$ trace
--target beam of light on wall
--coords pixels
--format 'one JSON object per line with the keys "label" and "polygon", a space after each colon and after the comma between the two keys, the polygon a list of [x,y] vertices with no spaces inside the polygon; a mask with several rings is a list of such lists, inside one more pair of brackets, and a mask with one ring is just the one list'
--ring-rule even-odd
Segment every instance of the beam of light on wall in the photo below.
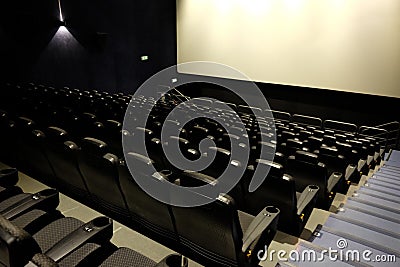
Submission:
{"label": "beam of light on wall", "polygon": [[55,34],[48,44],[40,54],[32,68],[32,76],[41,81],[51,82],[53,84],[63,84],[67,81],[68,84],[81,84],[88,80],[86,67],[87,65],[87,52],[85,49],[69,31],[65,26],[60,26]]}
{"label": "beam of light on wall", "polygon": [[64,20],[62,13],[61,2],[61,0],[58,0],[59,12],[59,17],[61,22],[65,21]]}
{"label": "beam of light on wall", "polygon": [[65,26],[60,26],[56,34],[57,36],[57,34],[64,35],[69,35],[67,34],[71,35],[70,34],[68,30]]}
{"label": "beam of light on wall", "polygon": [[75,38],[69,31],[66,26],[60,26],[56,33],[50,42],[49,45],[52,44],[56,44],[58,45],[60,49],[70,49],[71,47],[80,46],[81,46],[77,40]]}

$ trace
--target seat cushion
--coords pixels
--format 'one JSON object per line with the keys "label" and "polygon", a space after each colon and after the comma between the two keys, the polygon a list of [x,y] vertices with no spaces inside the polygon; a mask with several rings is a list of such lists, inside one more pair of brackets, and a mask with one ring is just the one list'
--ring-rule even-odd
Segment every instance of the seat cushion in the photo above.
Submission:
{"label": "seat cushion", "polygon": [[58,264],[52,259],[48,257],[44,254],[38,253],[39,254],[35,254],[31,261],[33,263],[37,266],[40,267],[58,267]]}
{"label": "seat cushion", "polygon": [[36,241],[44,254],[57,243],[62,239],[77,229],[85,223],[75,218],[67,217],[68,218],[64,218],[54,221],[32,236]]}
{"label": "seat cushion", "polygon": [[66,257],[61,260],[58,264],[61,267],[65,267],[76,266],[84,259],[92,253],[93,253],[101,247],[100,245],[93,243],[87,243],[82,246],[74,251]]}
{"label": "seat cushion", "polygon": [[146,267],[155,266],[156,262],[137,252],[133,250],[126,248],[120,248],[106,259],[100,266],[101,267],[115,267],[119,266],[123,267],[127,266],[134,267]]}
{"label": "seat cushion", "polygon": [[33,210],[26,213],[25,213],[11,221],[19,227],[24,229],[30,224],[41,217],[46,215],[47,214],[45,211],[39,210]]}

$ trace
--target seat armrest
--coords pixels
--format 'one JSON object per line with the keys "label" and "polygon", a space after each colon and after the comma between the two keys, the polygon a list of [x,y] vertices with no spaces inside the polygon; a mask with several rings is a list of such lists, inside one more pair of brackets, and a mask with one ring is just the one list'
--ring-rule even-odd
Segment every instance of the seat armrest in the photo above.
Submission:
{"label": "seat armrest", "polygon": [[18,182],[19,178],[18,174],[18,170],[14,168],[5,168],[0,170],[0,186],[8,188],[7,187],[15,186]]}
{"label": "seat armrest", "polygon": [[357,171],[358,169],[359,173],[363,168],[366,163],[366,160],[364,159],[360,159],[358,163]]}
{"label": "seat armrest", "polygon": [[372,155],[368,155],[366,163],[368,165],[370,165],[374,158],[374,156]]}
{"label": "seat armrest", "polygon": [[342,174],[337,172],[333,172],[330,177],[329,176],[327,188],[329,192],[332,192],[333,189],[338,183],[342,177],[343,176]]}
{"label": "seat armrest", "polygon": [[315,185],[309,185],[304,189],[299,198],[297,201],[297,215],[301,215],[302,214],[304,209],[315,199],[318,193],[319,189],[319,187]]}
{"label": "seat armrest", "polygon": [[263,233],[269,228],[276,228],[271,230],[276,230],[278,220],[280,211],[278,208],[272,206],[268,206],[262,210],[253,220],[246,231],[243,235],[243,241],[242,252],[245,253],[250,247],[254,247]]}
{"label": "seat armrest", "polygon": [[2,211],[1,214],[3,216],[7,219],[10,220],[16,217],[21,214],[34,209],[39,209],[47,211],[55,210],[59,204],[59,192],[55,189],[46,189],[32,195],[28,195],[26,197],[10,206]]}
{"label": "seat armrest", "polygon": [[357,169],[356,165],[350,164],[349,164],[346,169],[345,173],[345,177],[344,177],[347,182],[356,170]]}
{"label": "seat armrest", "polygon": [[96,218],[89,222],[83,225],[73,232],[68,235],[46,252],[46,255],[52,259],[57,262],[72,252],[86,243],[91,242],[101,244],[109,241],[113,234],[113,224],[112,220],[106,217],[102,216]]}
{"label": "seat armrest", "polygon": [[31,235],[21,228],[15,225],[11,222],[2,216],[0,216],[0,266],[24,266],[36,253],[40,253],[41,251],[39,246],[36,242]]}

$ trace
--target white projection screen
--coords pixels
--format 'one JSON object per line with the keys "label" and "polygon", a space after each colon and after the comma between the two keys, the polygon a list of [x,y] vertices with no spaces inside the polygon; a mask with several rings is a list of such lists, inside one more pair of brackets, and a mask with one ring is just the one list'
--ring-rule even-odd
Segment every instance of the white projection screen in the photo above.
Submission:
{"label": "white projection screen", "polygon": [[[225,64],[237,69],[249,77],[253,81],[327,89],[395,97],[400,98],[400,0],[177,0],[178,64],[193,61],[210,61]],[[209,75],[216,76],[211,73],[195,73],[195,70],[181,68],[177,70],[182,73]]]}

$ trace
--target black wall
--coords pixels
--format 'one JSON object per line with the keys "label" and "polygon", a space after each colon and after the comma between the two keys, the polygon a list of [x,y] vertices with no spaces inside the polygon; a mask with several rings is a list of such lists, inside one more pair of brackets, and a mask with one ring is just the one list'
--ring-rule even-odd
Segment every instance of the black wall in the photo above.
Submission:
{"label": "black wall", "polygon": [[[176,60],[176,51],[175,0],[169,0],[61,0],[62,9],[68,32],[60,32],[58,23],[59,17],[58,0],[23,0],[21,1],[10,1],[0,4],[0,33],[2,66],[7,70],[2,75],[2,80],[10,82],[32,82],[55,86],[66,86],[82,88],[93,88],[110,91],[125,91],[130,92],[150,76],[165,67],[175,64]],[[149,55],[149,61],[143,61],[139,59],[143,55]]]}
{"label": "black wall", "polygon": [[[19,0],[17,1],[1,1],[0,6],[0,66],[2,70],[0,80],[14,83],[33,82],[58,87],[64,86],[102,90],[132,92],[150,76],[163,68],[176,64],[176,0],[61,0],[62,8],[68,31],[63,33],[56,33],[59,29],[59,13],[57,0]],[[271,108],[279,110],[331,119],[353,122],[359,124],[374,125],[400,119],[400,99],[293,86],[265,84],[258,84],[269,101]],[[223,90],[207,87],[200,88],[194,85],[187,93],[194,95],[220,96],[229,101],[236,101]],[[140,61],[141,55],[149,55],[149,61]]]}

